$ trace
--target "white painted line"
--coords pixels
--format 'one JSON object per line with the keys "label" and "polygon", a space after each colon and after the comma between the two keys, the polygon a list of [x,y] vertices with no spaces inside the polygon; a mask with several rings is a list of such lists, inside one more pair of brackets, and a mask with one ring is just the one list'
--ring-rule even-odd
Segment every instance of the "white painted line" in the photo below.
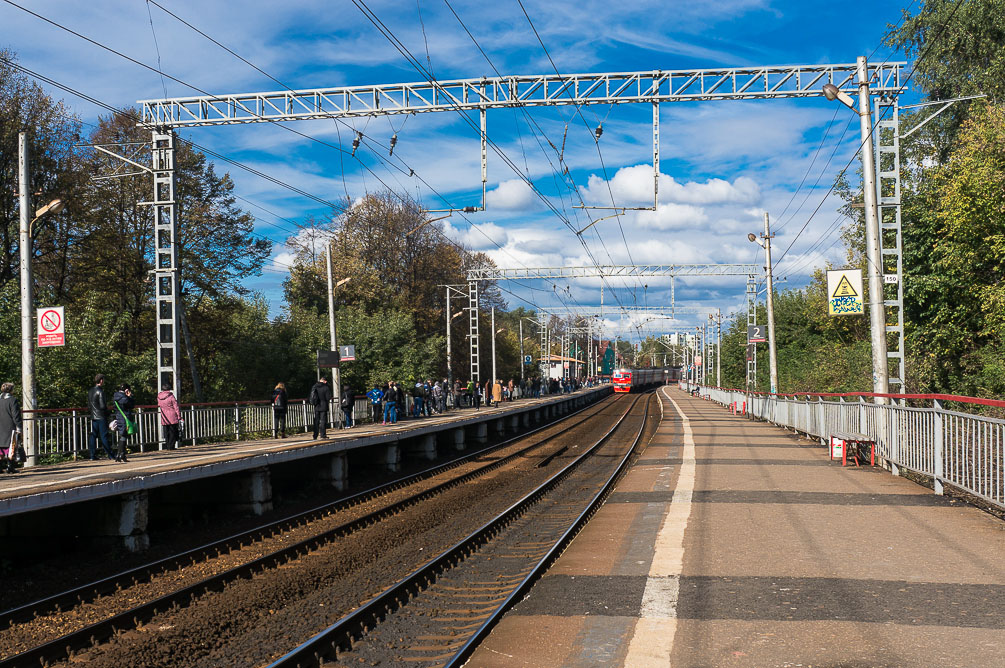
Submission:
{"label": "white painted line", "polygon": [[695,446],[688,418],[663,387],[662,392],[681,417],[684,444],[682,462],[678,482],[662,526],[657,536],[654,555],[643,596],[639,619],[636,624],[624,664],[628,668],[646,668],[657,665],[670,667],[670,658],[677,626],[677,607],[684,552],[683,539],[691,511],[695,480]]}

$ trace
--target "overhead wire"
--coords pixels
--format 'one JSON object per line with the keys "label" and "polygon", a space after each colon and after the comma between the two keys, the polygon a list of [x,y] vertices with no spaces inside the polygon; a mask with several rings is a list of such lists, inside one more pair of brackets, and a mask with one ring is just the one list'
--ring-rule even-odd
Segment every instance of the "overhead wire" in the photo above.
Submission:
{"label": "overhead wire", "polygon": [[[155,0],[148,0],[163,11],[191,29],[259,72],[281,86],[292,92],[296,92],[291,87],[245,58],[184,19],[164,7]],[[462,211],[460,214],[473,229],[492,243],[502,252],[508,255],[515,261],[520,264],[518,260],[510,254],[500,245],[479,227],[464,215]],[[339,150],[340,165],[343,165],[342,174],[343,188],[345,192],[347,200],[349,199],[348,191],[345,181],[345,175],[344,166],[342,162],[345,151],[341,146],[341,139],[339,139],[340,146],[336,147],[304,134],[298,133],[308,138]],[[435,194],[449,206],[450,205],[446,198],[435,189],[412,168],[405,164],[399,154],[398,159],[408,168],[410,176],[416,176],[429,190]],[[383,149],[387,148],[366,134],[366,129],[369,123],[370,117],[367,116],[363,131],[359,131],[355,127],[351,126],[354,132],[357,132],[359,137],[368,139],[371,143],[375,143]],[[394,193],[394,189],[390,188],[375,172],[363,163],[359,156],[354,156],[366,170],[372,174],[388,191]],[[371,151],[382,162],[387,162],[382,157],[382,155],[371,149]],[[336,131],[338,132],[338,123],[346,124],[341,119],[333,118],[336,123]],[[399,127],[399,131],[403,128],[408,119],[408,115]],[[389,157],[394,152],[389,150]],[[404,189],[403,185],[399,181],[399,185]],[[405,172],[399,168],[399,171]],[[452,244],[454,240],[450,240]]]}

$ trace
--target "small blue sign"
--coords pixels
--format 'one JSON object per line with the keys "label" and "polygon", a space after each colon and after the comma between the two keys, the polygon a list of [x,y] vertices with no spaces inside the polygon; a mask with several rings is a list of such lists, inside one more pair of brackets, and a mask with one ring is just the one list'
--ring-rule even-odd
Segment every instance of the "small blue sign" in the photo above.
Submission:
{"label": "small blue sign", "polygon": [[531,364],[532,362],[532,356],[530,355],[525,355],[524,358],[524,364]]}

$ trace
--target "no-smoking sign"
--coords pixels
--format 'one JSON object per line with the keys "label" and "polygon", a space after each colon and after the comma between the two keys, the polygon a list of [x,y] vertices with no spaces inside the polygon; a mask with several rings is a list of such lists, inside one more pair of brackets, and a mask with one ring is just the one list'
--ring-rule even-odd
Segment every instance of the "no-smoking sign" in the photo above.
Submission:
{"label": "no-smoking sign", "polygon": [[46,307],[37,310],[37,325],[38,347],[44,347],[61,346],[65,345],[64,326],[64,307]]}

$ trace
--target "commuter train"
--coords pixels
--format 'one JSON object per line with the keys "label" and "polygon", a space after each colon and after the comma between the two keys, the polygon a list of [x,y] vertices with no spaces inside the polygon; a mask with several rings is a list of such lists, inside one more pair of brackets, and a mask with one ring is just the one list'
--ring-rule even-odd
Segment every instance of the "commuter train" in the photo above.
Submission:
{"label": "commuter train", "polygon": [[673,368],[653,368],[633,369],[621,368],[614,371],[612,377],[614,391],[618,393],[625,393],[645,389],[672,381],[677,370]]}

